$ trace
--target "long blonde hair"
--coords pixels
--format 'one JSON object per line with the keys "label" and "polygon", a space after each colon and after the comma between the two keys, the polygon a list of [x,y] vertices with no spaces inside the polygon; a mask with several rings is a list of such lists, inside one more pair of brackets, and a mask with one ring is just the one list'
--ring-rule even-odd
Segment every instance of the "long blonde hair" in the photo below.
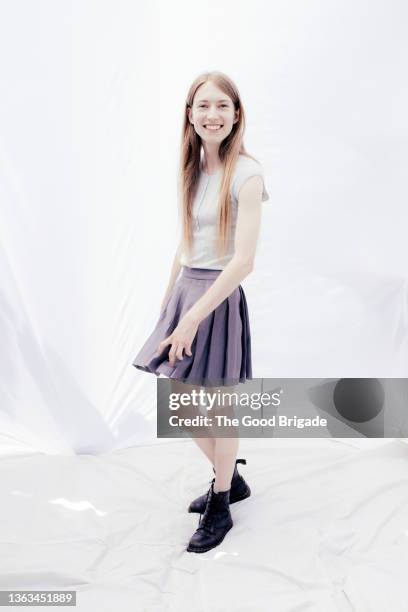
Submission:
{"label": "long blonde hair", "polygon": [[235,111],[239,110],[237,122],[233,124],[230,134],[220,143],[219,156],[223,166],[223,176],[220,191],[218,208],[219,212],[218,221],[218,237],[217,244],[219,257],[224,253],[227,244],[231,219],[230,187],[236,163],[240,154],[251,157],[244,148],[243,137],[245,126],[245,115],[238,89],[230,78],[221,72],[214,71],[200,74],[193,82],[186,97],[182,132],[179,177],[179,185],[180,203],[182,218],[182,234],[184,247],[188,253],[192,246],[193,239],[192,226],[192,208],[199,181],[201,153],[201,139],[190,122],[188,116],[188,109],[192,107],[196,92],[201,85],[208,81],[212,82],[232,99]]}

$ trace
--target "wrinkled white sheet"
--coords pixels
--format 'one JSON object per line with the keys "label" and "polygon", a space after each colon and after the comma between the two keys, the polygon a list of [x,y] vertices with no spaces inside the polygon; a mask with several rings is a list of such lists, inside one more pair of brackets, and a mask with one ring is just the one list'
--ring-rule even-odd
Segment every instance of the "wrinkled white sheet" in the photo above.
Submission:
{"label": "wrinkled white sheet", "polygon": [[182,104],[189,83],[201,69],[222,69],[236,79],[247,110],[246,147],[263,163],[270,201],[265,204],[255,270],[244,283],[250,312],[256,377],[406,377],[408,372],[408,288],[406,159],[408,91],[401,67],[406,53],[407,6],[402,2],[293,2],[261,0],[199,4],[183,0],[149,2],[21,0],[2,4],[0,24],[1,111],[0,118],[0,579],[1,588],[77,588],[80,612],[183,612],[282,612],[406,612],[407,529],[407,446],[396,440],[248,440],[241,443],[253,496],[232,509],[235,525],[222,546],[202,556],[187,554],[184,548],[198,520],[185,512],[189,500],[204,490],[211,472],[190,441],[155,442],[155,379],[132,368],[131,361],[155,323],[177,241],[176,180]]}
{"label": "wrinkled white sheet", "polygon": [[239,455],[247,457],[248,465],[239,467],[253,490],[252,497],[230,507],[235,525],[218,548],[200,555],[185,552],[186,545],[197,524],[198,516],[185,512],[190,500],[205,490],[211,477],[209,466],[191,441],[171,441],[124,449],[103,456],[51,457],[40,454],[6,458],[1,462],[0,587],[11,589],[77,589],[77,609],[83,612],[139,611],[238,612],[291,612],[307,610],[315,612],[406,612],[406,570],[408,562],[408,446],[399,440],[307,440],[242,440]]}

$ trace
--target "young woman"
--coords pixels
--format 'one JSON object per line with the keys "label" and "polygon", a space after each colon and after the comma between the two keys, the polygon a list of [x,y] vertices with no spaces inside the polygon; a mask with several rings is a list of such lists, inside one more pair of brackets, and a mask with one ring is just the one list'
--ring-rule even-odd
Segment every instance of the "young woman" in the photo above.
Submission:
{"label": "young woman", "polygon": [[[263,170],[260,164],[246,152],[243,142],[245,114],[237,87],[228,76],[218,71],[199,75],[192,84],[187,95],[182,133],[179,186],[179,195],[182,219],[182,237],[175,256],[167,289],[162,302],[160,317],[154,330],[134,360],[133,365],[140,370],[170,377],[173,391],[184,392],[202,387],[229,387],[252,378],[250,329],[246,299],[240,283],[253,269],[261,218],[261,203],[269,197],[264,185]],[[215,437],[211,431],[204,433],[201,427],[200,436],[194,439],[212,464],[215,475],[208,492],[192,502],[188,511],[203,513],[198,528],[190,540],[187,551],[204,552],[219,544],[233,525],[229,505],[250,496],[250,489],[236,467],[237,463],[247,463],[244,459],[237,459],[238,437]]]}

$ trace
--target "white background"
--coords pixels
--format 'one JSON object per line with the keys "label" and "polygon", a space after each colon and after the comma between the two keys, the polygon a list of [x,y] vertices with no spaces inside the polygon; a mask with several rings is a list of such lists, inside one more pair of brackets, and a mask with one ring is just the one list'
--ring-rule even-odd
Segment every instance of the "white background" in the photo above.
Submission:
{"label": "white background", "polygon": [[[207,489],[212,469],[190,440],[155,440],[155,377],[136,370],[131,362],[157,321],[177,238],[176,179],[184,98],[191,82],[201,70],[223,70],[237,82],[248,120],[245,145],[264,167],[270,200],[264,204],[263,225],[255,269],[244,283],[251,318],[254,376],[267,378],[408,377],[408,289],[406,160],[408,147],[407,6],[402,0],[182,1],[0,0],[0,508],[0,589],[76,589],[78,610],[85,612],[221,612],[385,612],[405,612],[408,553],[407,445],[396,439],[241,439],[239,456],[248,458],[240,470],[251,486],[252,497],[230,507],[234,525],[221,545],[200,556],[185,551],[199,518],[186,512],[189,502]],[[398,393],[406,403],[406,380]]]}
{"label": "white background", "polygon": [[223,70],[237,82],[247,116],[246,148],[263,164],[270,200],[264,204],[263,224],[255,270],[244,283],[251,317],[255,377],[406,377],[408,370],[407,314],[408,286],[406,232],[408,218],[406,176],[408,86],[406,76],[406,4],[401,1],[349,1],[153,2],[29,1],[1,2],[0,51],[2,93],[0,97],[1,246],[0,381],[2,449],[6,452],[30,447],[53,453],[98,452],[146,441],[154,437],[155,377],[136,370],[130,363],[156,323],[177,240],[176,179],[184,99],[192,79],[203,70]]}

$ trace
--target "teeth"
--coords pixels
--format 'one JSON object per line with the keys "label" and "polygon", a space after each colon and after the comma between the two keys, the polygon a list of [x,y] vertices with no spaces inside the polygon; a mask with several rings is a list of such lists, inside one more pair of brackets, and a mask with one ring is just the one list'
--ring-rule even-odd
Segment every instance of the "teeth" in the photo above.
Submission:
{"label": "teeth", "polygon": [[207,129],[213,130],[213,131],[217,130],[221,128],[221,125],[205,125],[207,126],[203,126]]}

